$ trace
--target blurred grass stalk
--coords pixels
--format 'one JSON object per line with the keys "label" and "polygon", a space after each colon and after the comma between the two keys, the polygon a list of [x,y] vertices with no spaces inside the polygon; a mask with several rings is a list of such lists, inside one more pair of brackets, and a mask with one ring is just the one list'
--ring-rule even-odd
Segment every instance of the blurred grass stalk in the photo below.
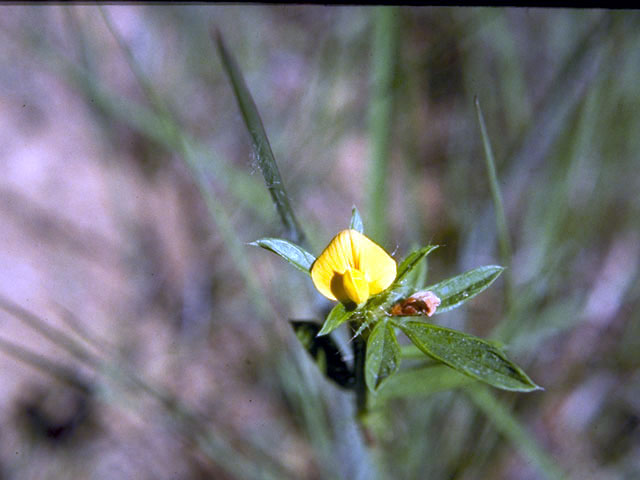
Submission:
{"label": "blurred grass stalk", "polygon": [[498,432],[505,436],[510,442],[515,447],[534,464],[544,475],[548,480],[560,480],[566,477],[546,452],[540,448],[531,434],[527,432],[521,423],[510,411],[510,407],[499,401],[486,386],[474,385],[466,387],[464,391],[473,403],[491,422]]}
{"label": "blurred grass stalk", "polygon": [[295,216],[285,189],[271,146],[255,103],[247,87],[241,72],[235,60],[228,50],[219,31],[215,29],[212,33],[221,60],[232,87],[246,127],[251,137],[254,151],[268,190],[282,222],[286,230],[286,238],[296,243],[304,246],[306,237]]}
{"label": "blurred grass stalk", "polygon": [[506,268],[504,272],[505,278],[505,301],[506,311],[505,322],[510,323],[509,317],[513,314],[514,302],[514,288],[512,266],[512,250],[507,223],[503,200],[496,171],[495,162],[493,151],[480,105],[479,99],[475,96],[474,103],[479,127],[482,138],[487,174],[493,203],[500,255],[500,259],[502,266]]}
{"label": "blurred grass stalk", "polygon": [[[478,122],[482,138],[488,178],[493,202],[499,244],[500,254],[502,265],[508,269],[511,266],[511,257],[512,253],[511,244],[508,231],[504,206],[496,171],[495,164],[495,160],[478,97],[474,101]],[[510,277],[511,276],[508,270],[504,273]]]}
{"label": "blurred grass stalk", "polygon": [[371,150],[371,164],[368,181],[368,227],[372,238],[382,245],[386,244],[388,233],[388,217],[389,207],[388,182],[391,147],[391,140],[393,129],[393,115],[394,99],[393,84],[396,62],[396,55],[398,47],[398,22],[399,12],[396,7],[375,7],[373,11],[373,57],[371,89],[371,98],[369,110],[369,130]]}
{"label": "blurred grass stalk", "polygon": [[243,478],[268,478],[272,479],[293,478],[281,465],[258,447],[245,442],[243,448],[250,451],[241,453],[221,430],[217,430],[214,425],[186,406],[176,396],[153,385],[130,368],[127,361],[116,351],[105,351],[101,347],[101,353],[109,356],[109,360],[103,360],[100,355],[93,353],[82,343],[61,329],[48,323],[37,315],[0,296],[0,309],[15,318],[81,363],[95,372],[96,376],[89,381],[78,374],[76,369],[36,353],[11,341],[0,338],[0,351],[70,387],[88,394],[94,393],[111,404],[118,403],[120,407],[141,414],[135,409],[136,405],[124,399],[125,392],[144,392],[152,398],[171,415],[177,429],[185,440],[193,441],[213,462],[228,472]]}
{"label": "blurred grass stalk", "polygon": [[174,139],[173,144],[177,147],[177,151],[192,173],[212,219],[216,225],[222,237],[226,248],[233,260],[234,265],[243,278],[249,292],[250,301],[259,315],[273,322],[277,321],[277,315],[256,279],[243,250],[243,245],[236,234],[229,215],[220,201],[214,194],[210,186],[205,173],[194,154],[194,150],[186,140],[182,131],[163,99],[159,96],[138,65],[130,50],[115,28],[103,7],[99,6],[100,11],[107,27],[125,56],[127,62],[135,77],[151,103],[164,127],[165,133]]}
{"label": "blurred grass stalk", "polygon": [[[217,430],[211,422],[204,422],[194,413],[180,405],[179,399],[163,393],[139,377],[136,373],[123,368],[118,359],[113,362],[98,362],[83,354],[85,350],[60,331],[48,332],[46,323],[32,320],[36,316],[19,314],[18,317],[84,363],[88,362],[100,372],[126,386],[135,387],[156,398],[181,428],[183,434],[197,443],[210,460],[229,472],[242,478],[292,478],[291,474],[257,445],[244,442],[244,448],[250,450],[248,455],[242,454],[233,447],[226,434]],[[277,316],[251,271],[242,244],[234,230],[229,215],[212,191],[204,166],[196,152],[196,148],[174,118],[170,110],[156,93],[136,63],[135,59],[112,25],[107,14],[101,9],[105,23],[124,53],[129,65],[152,105],[153,109],[132,108],[142,116],[134,116],[134,125],[182,158],[192,173],[210,214],[239,272],[245,280],[251,301],[261,318],[276,321]],[[50,44],[42,40],[40,32],[30,31],[25,33],[35,44],[45,64],[60,72],[84,91],[88,99],[99,102],[105,113],[130,123],[131,102],[123,102],[105,90],[97,76],[76,65]],[[39,366],[36,358],[7,343],[3,345],[3,350],[13,356],[41,369],[47,362],[42,360]],[[56,371],[51,363],[50,372]]]}

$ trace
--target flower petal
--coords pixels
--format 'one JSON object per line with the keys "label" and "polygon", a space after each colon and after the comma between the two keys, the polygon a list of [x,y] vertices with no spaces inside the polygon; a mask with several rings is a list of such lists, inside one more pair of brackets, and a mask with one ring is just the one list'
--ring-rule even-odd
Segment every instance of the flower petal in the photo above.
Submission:
{"label": "flower petal", "polygon": [[[358,231],[350,229],[342,231],[335,236],[311,267],[311,274],[314,284],[321,294],[332,300],[344,301],[348,298],[359,303],[349,295],[347,284],[351,281],[342,278],[348,270],[359,270],[368,284],[368,290],[367,297],[380,292],[388,287],[396,277],[396,262],[379,246]],[[361,299],[364,290],[359,279],[351,286],[356,289],[350,293]]]}
{"label": "flower petal", "polygon": [[354,262],[351,236],[349,230],[345,230],[336,235],[325,249],[312,265],[311,272],[312,279],[314,284],[320,293],[331,300],[338,300],[334,291],[338,285],[342,287],[342,279],[334,280],[334,276],[339,275],[343,275],[345,271],[353,267]]}
{"label": "flower petal", "polygon": [[356,269],[351,269],[346,271],[342,278],[343,280],[343,288],[348,300],[352,301],[357,305],[363,304],[369,297],[369,285],[363,273]]}
{"label": "flower petal", "polygon": [[363,237],[365,241],[361,242],[360,249],[360,262],[359,269],[364,272],[368,278],[370,295],[374,295],[384,290],[390,286],[396,278],[397,270],[396,261],[382,248],[366,237]]}

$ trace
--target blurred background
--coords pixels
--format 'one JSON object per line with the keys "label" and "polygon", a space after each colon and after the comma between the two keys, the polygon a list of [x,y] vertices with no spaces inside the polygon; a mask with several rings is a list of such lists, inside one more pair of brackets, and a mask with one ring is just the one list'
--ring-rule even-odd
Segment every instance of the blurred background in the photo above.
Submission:
{"label": "blurred background", "polygon": [[[373,8],[306,6],[2,6],[0,15],[0,478],[191,479],[281,478],[528,479],[551,478],[615,479],[640,477],[640,286],[638,279],[640,248],[640,15],[633,11],[472,8],[402,8],[382,16]],[[288,319],[322,320],[328,306],[316,298],[309,281],[275,255],[246,244],[256,239],[285,234],[267,191],[245,127],[209,32],[217,26],[240,66],[260,112],[293,207],[315,255],[349,222],[352,205],[357,205],[373,238],[400,259],[412,248],[430,243],[443,246],[429,256],[430,283],[484,264],[507,264],[509,270],[488,290],[458,310],[432,318],[436,323],[505,342],[510,356],[545,390],[528,394],[491,391],[488,397],[472,397],[461,390],[409,392],[407,396],[376,403],[377,431],[366,433],[354,421],[353,395],[323,378],[295,338]],[[502,253],[474,100],[478,96],[494,152],[510,241]],[[387,89],[376,88],[379,72],[387,72]]]}

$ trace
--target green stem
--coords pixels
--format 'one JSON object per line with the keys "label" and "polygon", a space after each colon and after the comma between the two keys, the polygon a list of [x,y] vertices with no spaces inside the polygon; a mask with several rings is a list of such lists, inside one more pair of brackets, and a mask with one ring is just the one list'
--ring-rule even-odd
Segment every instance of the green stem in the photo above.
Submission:
{"label": "green stem", "polygon": [[357,416],[361,419],[366,412],[367,404],[367,388],[365,380],[365,370],[364,372],[366,353],[366,341],[361,334],[354,338],[353,344],[354,354],[355,394],[356,392],[356,404]]}
{"label": "green stem", "polygon": [[387,178],[389,174],[389,162],[392,126],[393,104],[393,81],[395,68],[397,36],[397,21],[398,13],[395,8],[387,7],[378,7],[374,11],[373,65],[372,78],[372,90],[369,114],[369,123],[371,143],[371,154],[372,162],[368,186],[368,213],[371,235],[378,243],[385,244],[388,226],[387,217],[388,196],[387,189]]}

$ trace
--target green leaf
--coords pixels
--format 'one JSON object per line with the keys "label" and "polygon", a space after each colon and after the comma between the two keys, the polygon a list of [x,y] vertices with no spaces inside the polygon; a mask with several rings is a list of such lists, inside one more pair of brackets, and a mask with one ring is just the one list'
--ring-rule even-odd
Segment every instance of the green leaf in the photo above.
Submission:
{"label": "green leaf", "polygon": [[398,268],[398,272],[396,277],[395,284],[405,286],[414,286],[410,284],[416,279],[411,274],[421,263],[427,255],[438,247],[437,245],[429,245],[419,249],[409,254],[400,264]]}
{"label": "green leaf", "polygon": [[281,220],[287,231],[287,236],[298,243],[304,243],[305,236],[295,217],[271,148],[266,132],[254,101],[233,55],[228,51],[220,33],[215,31],[215,39],[220,57],[231,84],[246,127],[251,137],[254,151],[259,166],[266,183],[267,188],[275,205]]}
{"label": "green leaf", "polygon": [[425,290],[430,290],[440,298],[441,303],[436,312],[436,314],[451,310],[466,302],[478,294],[491,285],[496,278],[500,275],[504,268],[500,266],[489,265],[481,267],[471,270],[459,275],[425,288]]}
{"label": "green leaf", "polygon": [[423,258],[415,267],[412,271],[407,274],[404,278],[403,284],[410,287],[411,291],[417,291],[422,290],[425,285],[427,279],[428,265],[427,259]]}
{"label": "green leaf", "polygon": [[403,359],[422,360],[431,361],[435,364],[440,362],[433,361],[430,357],[426,357],[423,351],[419,349],[419,348],[412,344],[410,344],[401,346],[401,355]]}
{"label": "green leaf", "polygon": [[327,317],[323,325],[321,330],[319,331],[318,336],[327,335],[349,319],[353,314],[355,310],[350,310],[342,303],[338,303],[331,311]]}
{"label": "green leaf", "polygon": [[362,220],[360,215],[356,207],[354,206],[353,205],[352,211],[352,215],[350,223],[350,229],[356,230],[360,233],[364,233],[364,229]]}
{"label": "green leaf", "polygon": [[540,389],[519,367],[509,360],[502,351],[492,344],[480,338],[447,328],[415,321],[395,323],[418,348],[428,355],[471,377],[505,390],[528,392]]}
{"label": "green leaf", "polygon": [[374,394],[383,381],[395,373],[398,369],[400,365],[400,348],[393,328],[387,321],[380,321],[374,328],[369,337],[367,342],[365,368],[365,379],[367,386]]}
{"label": "green leaf", "polygon": [[442,364],[430,365],[400,371],[388,379],[378,390],[376,397],[376,402],[383,402],[392,398],[403,397],[428,396],[434,393],[449,390],[466,385],[476,381],[468,376],[460,373]]}
{"label": "green leaf", "polygon": [[315,261],[315,257],[311,254],[301,247],[287,240],[275,238],[263,238],[250,243],[250,245],[258,246],[273,252],[289,262],[295,267],[309,275],[311,267]]}
{"label": "green leaf", "polygon": [[300,341],[307,352],[311,355],[319,369],[330,379],[342,387],[351,388],[355,385],[355,377],[353,371],[346,363],[341,352],[334,342],[330,337],[317,337],[320,327],[315,323],[304,321],[298,321],[292,320],[290,323]]}

